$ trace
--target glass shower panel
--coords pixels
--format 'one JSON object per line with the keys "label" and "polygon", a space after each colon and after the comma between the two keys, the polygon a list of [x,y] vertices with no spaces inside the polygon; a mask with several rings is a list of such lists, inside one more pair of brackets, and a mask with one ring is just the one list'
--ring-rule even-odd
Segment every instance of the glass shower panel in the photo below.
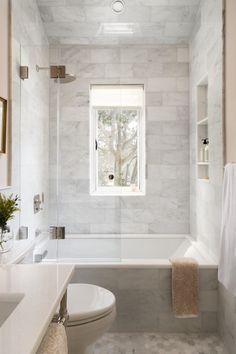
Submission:
{"label": "glass shower panel", "polygon": [[[57,134],[57,161],[56,174],[58,179],[57,184],[57,225],[65,228],[65,240],[58,240],[58,259],[65,260],[86,262],[93,261],[99,262],[108,261],[119,261],[121,249],[120,230],[120,198],[115,196],[90,196],[90,160],[89,141],[90,137],[89,116],[89,98],[90,86],[93,82],[93,78],[85,78],[76,62],[76,57],[80,53],[76,53],[77,47],[70,49],[66,47],[51,49],[50,66],[57,62],[66,67],[66,79],[60,79],[57,87],[50,86],[51,103],[57,98],[57,125],[49,127]],[[54,133],[50,131],[51,137]]]}
{"label": "glass shower panel", "polygon": [[[57,216],[57,212],[55,208],[58,203],[51,198],[54,193],[55,186],[57,179],[51,177],[55,175],[56,165],[56,161],[52,161],[53,149],[57,135],[55,134],[54,139],[50,135],[51,125],[54,124],[51,107],[52,105],[50,92],[51,88],[51,83],[49,67],[49,46],[22,46],[20,54],[20,62],[19,75],[23,78],[19,78],[20,82],[20,155],[20,196],[21,200],[20,215],[20,223],[22,232],[22,237],[27,237],[26,227],[28,230],[28,238],[32,240],[35,238],[36,244],[34,252],[34,259],[37,263],[44,260],[46,254],[50,254],[50,258],[56,260],[57,256],[57,240],[50,240],[49,229],[50,225],[55,222]],[[22,74],[25,74],[24,79]]]}

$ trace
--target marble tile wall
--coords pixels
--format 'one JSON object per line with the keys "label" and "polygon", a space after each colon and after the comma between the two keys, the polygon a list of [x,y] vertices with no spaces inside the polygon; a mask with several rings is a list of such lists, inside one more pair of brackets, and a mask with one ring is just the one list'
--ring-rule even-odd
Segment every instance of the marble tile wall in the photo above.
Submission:
{"label": "marble tile wall", "polygon": [[[66,65],[67,71],[77,75],[77,80],[69,84],[60,86],[60,195],[59,218],[61,224],[65,225],[68,233],[176,233],[189,233],[189,85],[189,70],[188,47],[184,45],[134,46],[67,46],[51,48],[51,63],[59,62]],[[130,197],[98,197],[89,195],[89,85],[97,83],[126,83],[133,84],[137,83],[145,85],[146,99],[147,181],[147,191],[146,196]],[[55,194],[56,134],[56,92],[55,83],[51,85],[50,149],[51,189],[51,210],[55,209]]]}
{"label": "marble tile wall", "polygon": [[[21,211],[18,219],[14,226],[16,234],[20,225],[29,226],[30,237],[34,237],[35,229],[42,228],[47,225],[48,185],[48,169],[49,105],[49,81],[46,73],[37,73],[35,69],[36,64],[49,66],[49,50],[48,41],[38,9],[37,5],[35,0],[12,0],[12,76],[13,80],[12,85],[12,181],[12,187],[9,193],[17,193],[21,198],[20,207]],[[34,215],[33,206],[33,195],[44,192],[45,197],[44,211]],[[29,65],[29,80],[22,81],[19,76],[19,65]]]}
{"label": "marble tile wall", "polygon": [[[51,1],[37,0],[42,18],[48,35],[50,43],[71,44],[98,44],[102,45],[115,44],[164,44],[183,43],[187,44],[192,28],[194,17],[200,0],[176,1],[163,0],[143,1],[130,1],[126,2],[124,11],[118,15],[111,11],[110,0],[81,1],[67,0],[63,1],[59,0]],[[101,29],[104,23],[118,23],[130,23],[134,26],[132,36],[120,34],[117,30],[112,33],[107,33]]]}
{"label": "marble tile wall", "polygon": [[97,269],[91,268],[76,268],[72,282],[75,283],[92,283],[106,288],[110,290],[115,294],[117,301],[117,318],[111,330],[113,332],[151,332],[176,333],[187,332],[191,333],[198,332],[217,332],[217,326],[218,292],[217,269],[200,269],[200,313],[199,317],[191,319],[176,319],[172,313],[171,294],[171,269],[108,269],[101,268]]}
{"label": "marble tile wall", "polygon": [[[223,169],[223,111],[222,104],[223,100],[222,75],[222,0],[212,0],[206,1],[202,0],[200,6],[196,21],[195,28],[190,43],[190,211],[190,216],[191,234],[205,245],[208,251],[214,258],[218,258],[221,218],[221,201]],[[208,93],[209,143],[209,183],[199,180],[198,181],[196,164],[197,160],[197,153],[196,149],[197,143],[196,138],[197,134],[196,129],[197,114],[196,85],[208,74]]]}

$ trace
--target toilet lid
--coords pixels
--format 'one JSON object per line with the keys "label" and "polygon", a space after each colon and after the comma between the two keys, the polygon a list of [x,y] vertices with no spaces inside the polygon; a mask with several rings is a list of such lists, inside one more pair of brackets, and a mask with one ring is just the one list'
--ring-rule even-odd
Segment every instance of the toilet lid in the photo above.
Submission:
{"label": "toilet lid", "polygon": [[115,297],[112,292],[108,290],[101,287],[89,284],[71,284],[68,286],[67,297],[67,308],[69,316],[69,322],[74,322],[96,318],[106,313],[109,313],[114,308],[115,302]]}

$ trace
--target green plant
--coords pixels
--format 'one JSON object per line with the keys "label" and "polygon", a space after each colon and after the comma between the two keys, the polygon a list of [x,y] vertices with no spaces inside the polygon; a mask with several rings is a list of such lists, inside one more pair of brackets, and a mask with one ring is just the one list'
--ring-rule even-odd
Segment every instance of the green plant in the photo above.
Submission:
{"label": "green plant", "polygon": [[7,222],[12,219],[13,219],[15,212],[19,211],[18,205],[19,197],[16,195],[14,198],[12,193],[9,197],[7,197],[0,193],[0,227],[2,230],[6,230],[7,226]]}

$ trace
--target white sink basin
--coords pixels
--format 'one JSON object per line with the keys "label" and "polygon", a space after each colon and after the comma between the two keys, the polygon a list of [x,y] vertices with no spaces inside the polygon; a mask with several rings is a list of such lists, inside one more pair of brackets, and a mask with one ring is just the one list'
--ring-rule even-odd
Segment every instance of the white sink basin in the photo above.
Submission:
{"label": "white sink basin", "polygon": [[11,314],[20,302],[24,296],[24,294],[20,294],[4,293],[0,293],[0,328],[5,321]]}

